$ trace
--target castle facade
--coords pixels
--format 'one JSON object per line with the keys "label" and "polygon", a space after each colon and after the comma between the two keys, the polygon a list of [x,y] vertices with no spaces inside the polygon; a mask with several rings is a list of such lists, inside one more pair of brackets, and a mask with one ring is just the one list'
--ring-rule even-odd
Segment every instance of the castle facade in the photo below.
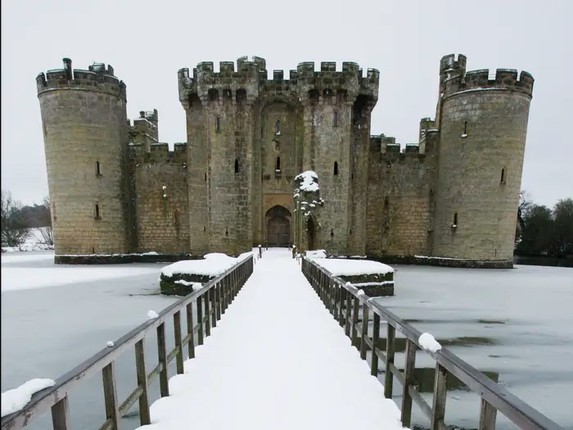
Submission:
{"label": "castle facade", "polygon": [[356,63],[344,62],[338,71],[335,63],[323,62],[317,72],[314,63],[302,63],[285,78],[283,71],[274,71],[269,78],[263,58],[241,58],[236,62],[220,62],[218,73],[211,62],[200,63],[191,72],[185,68],[178,71],[179,99],[186,113],[187,143],[175,143],[173,151],[158,141],[158,111],[142,111],[139,118],[129,122],[126,111],[126,85],[115,76],[112,66],[96,63],[87,70],[73,69],[70,59],[64,59],[64,68],[41,73],[37,79],[45,146],[57,262],[72,256],[145,253],[202,255],[208,252],[242,253],[257,245],[286,246],[295,240],[294,176],[309,169],[317,173],[324,205],[305,222],[301,243],[303,249],[323,248],[335,255],[362,255],[389,260],[418,258],[499,267],[511,267],[528,117],[533,85],[531,74],[499,68],[492,77],[488,70],[466,71],[466,56],[447,55],[440,62],[440,87],[435,119],[425,118],[420,121],[419,142],[400,148],[393,137],[371,136],[371,113],[378,99],[379,71],[369,68],[365,74]]}

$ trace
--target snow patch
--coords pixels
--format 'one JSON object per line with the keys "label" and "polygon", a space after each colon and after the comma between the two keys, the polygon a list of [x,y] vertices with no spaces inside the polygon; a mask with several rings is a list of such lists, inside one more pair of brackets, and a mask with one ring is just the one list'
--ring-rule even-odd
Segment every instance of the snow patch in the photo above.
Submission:
{"label": "snow patch", "polygon": [[158,313],[153,310],[149,310],[147,314],[147,318],[151,320],[151,319],[155,319],[159,317]]}
{"label": "snow patch", "polygon": [[28,381],[16,388],[7,391],[1,394],[1,417],[3,417],[19,411],[27,405],[31,399],[32,395],[37,392],[44,389],[55,385],[55,381],[51,379],[46,379],[36,378]]}
{"label": "snow patch", "polygon": [[353,276],[373,274],[382,274],[393,273],[394,269],[391,267],[382,263],[368,260],[329,259],[324,258],[314,261],[319,265],[326,269],[334,276]]}
{"label": "snow patch", "polygon": [[435,339],[430,333],[425,332],[419,337],[418,342],[423,349],[429,351],[433,353],[435,353],[440,350],[441,350],[442,346]]}
{"label": "snow patch", "polygon": [[223,273],[251,254],[252,253],[246,253],[237,258],[231,257],[221,253],[211,253],[205,255],[203,259],[197,260],[185,260],[174,263],[165,267],[161,270],[161,274],[166,277],[172,277],[177,274],[202,275],[215,277]]}

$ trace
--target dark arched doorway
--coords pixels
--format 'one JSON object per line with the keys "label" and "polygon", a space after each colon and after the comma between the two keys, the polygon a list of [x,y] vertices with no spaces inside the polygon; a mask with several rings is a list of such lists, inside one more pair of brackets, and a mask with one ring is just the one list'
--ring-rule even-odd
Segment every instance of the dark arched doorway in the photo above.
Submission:
{"label": "dark arched doorway", "polygon": [[267,233],[266,242],[268,246],[279,247],[288,247],[290,243],[291,219],[291,215],[289,211],[282,206],[275,206],[268,210],[265,217],[266,219]]}
{"label": "dark arched doorway", "polygon": [[307,225],[307,248],[308,250],[312,250],[316,249],[316,226],[312,216],[308,218]]}

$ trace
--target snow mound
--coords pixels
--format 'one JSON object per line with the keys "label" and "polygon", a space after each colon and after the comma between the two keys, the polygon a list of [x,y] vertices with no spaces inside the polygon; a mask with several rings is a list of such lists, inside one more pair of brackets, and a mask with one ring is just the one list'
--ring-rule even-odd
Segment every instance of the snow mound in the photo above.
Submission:
{"label": "snow mound", "polygon": [[242,254],[238,259],[222,253],[211,253],[205,255],[203,259],[193,260],[185,260],[174,263],[165,267],[161,270],[161,274],[166,277],[172,277],[177,274],[200,275],[211,276],[211,277],[220,275],[235,265],[251,253]]}
{"label": "snow mound", "polygon": [[435,339],[430,333],[425,332],[419,337],[418,342],[423,349],[429,351],[433,353],[435,353],[440,350],[441,350],[442,346]]}
{"label": "snow mound", "polygon": [[46,379],[36,378],[30,380],[18,387],[7,391],[1,394],[1,417],[3,417],[19,411],[29,403],[33,394],[39,391],[52,386],[55,385],[55,381],[51,379]]}

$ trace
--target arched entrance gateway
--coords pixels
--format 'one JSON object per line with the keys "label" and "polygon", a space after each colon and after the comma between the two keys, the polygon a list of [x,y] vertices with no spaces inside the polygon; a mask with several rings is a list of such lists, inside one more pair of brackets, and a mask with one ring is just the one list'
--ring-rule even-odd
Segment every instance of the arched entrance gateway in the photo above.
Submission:
{"label": "arched entrance gateway", "polygon": [[291,220],[291,215],[288,209],[282,206],[277,205],[268,210],[265,216],[267,229],[266,230],[266,242],[268,246],[279,247],[288,247],[290,242]]}

